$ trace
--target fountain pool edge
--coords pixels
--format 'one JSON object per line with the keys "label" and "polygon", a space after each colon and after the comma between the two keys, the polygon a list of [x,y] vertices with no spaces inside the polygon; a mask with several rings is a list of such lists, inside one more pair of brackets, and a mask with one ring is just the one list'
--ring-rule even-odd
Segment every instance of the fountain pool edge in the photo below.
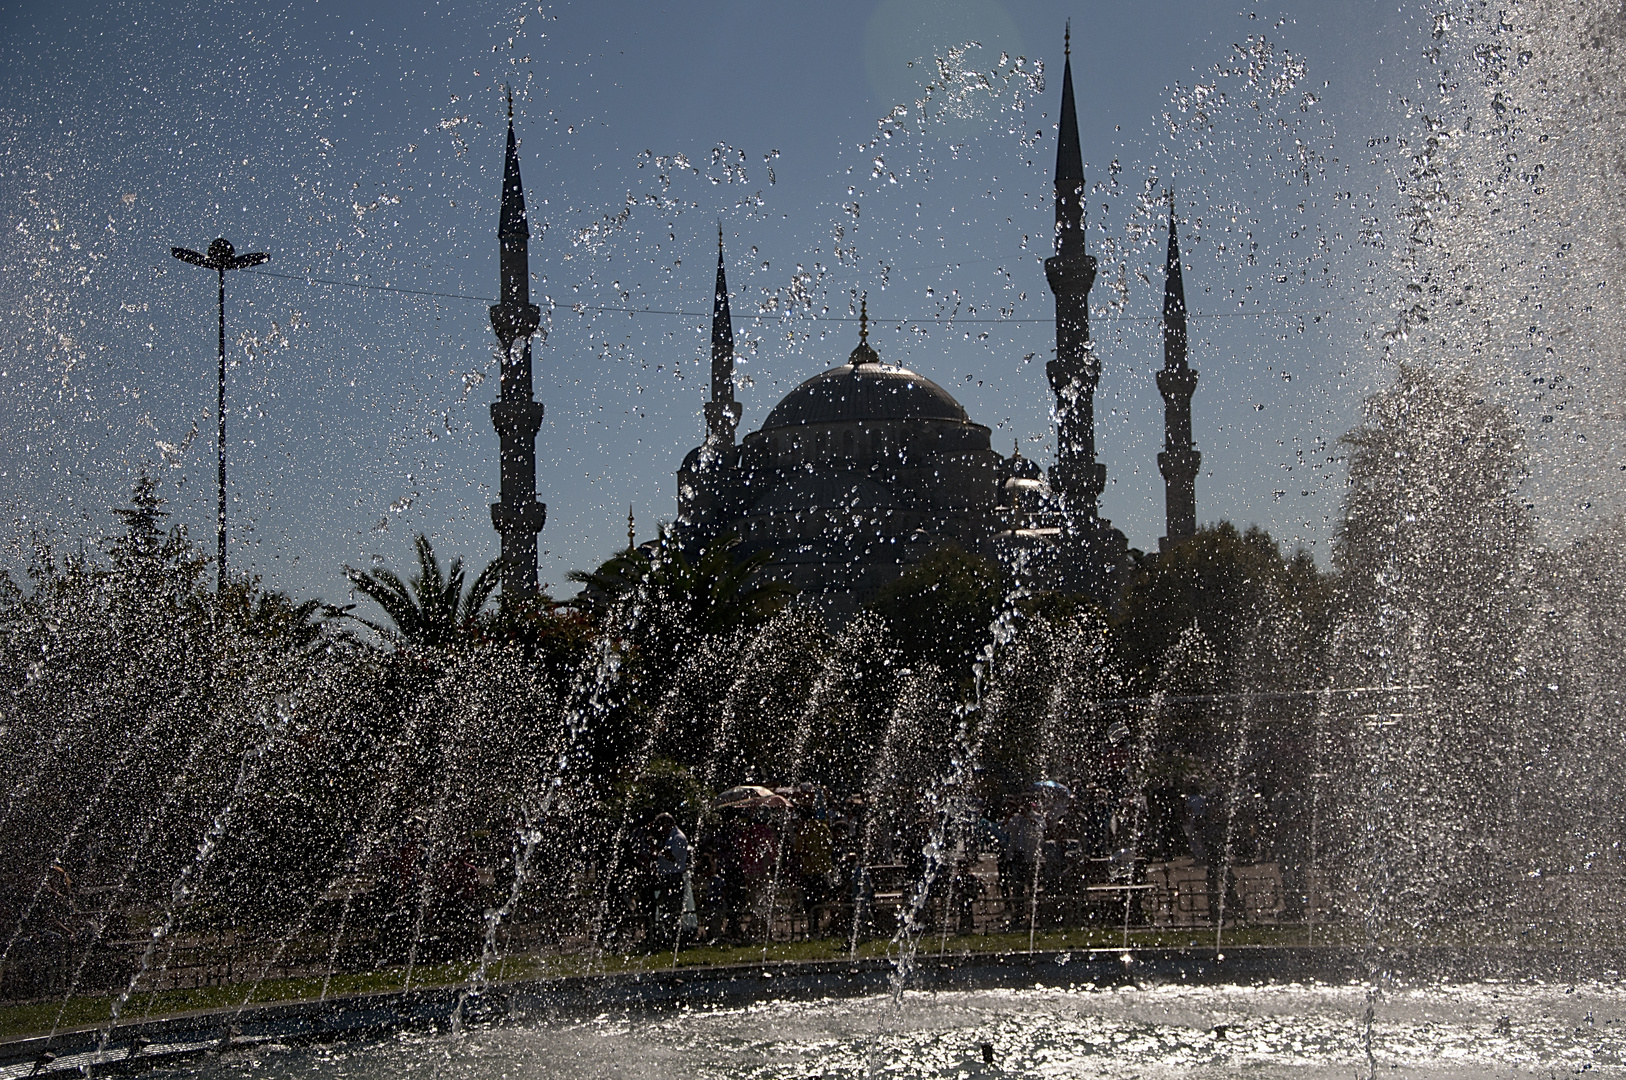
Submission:
{"label": "fountain pool edge", "polygon": [[[501,984],[465,998],[464,986],[376,992],[242,1008],[213,1009],[118,1025],[107,1033],[105,1049],[99,1050],[100,1026],[0,1041],[0,1080],[74,1072],[126,1073],[165,1065],[204,1054],[271,1043],[307,1043],[375,1036],[394,1031],[449,1029],[462,998],[462,1022],[471,1025],[568,1017],[618,1011],[737,1007],[764,1000],[805,1000],[881,993],[888,989],[895,968],[886,958],[856,960],[786,961],[568,977]],[[1345,984],[1370,978],[1376,968],[1390,984],[1496,980],[1549,981],[1616,980],[1626,968],[1626,949],[1566,950],[1503,947],[1468,949],[1441,946],[1367,951],[1337,947],[1236,946],[1216,954],[1212,948],[1105,949],[919,957],[910,974],[908,989],[931,992],[1051,987],[1080,989],[1187,982],[1195,985],[1289,983]]]}

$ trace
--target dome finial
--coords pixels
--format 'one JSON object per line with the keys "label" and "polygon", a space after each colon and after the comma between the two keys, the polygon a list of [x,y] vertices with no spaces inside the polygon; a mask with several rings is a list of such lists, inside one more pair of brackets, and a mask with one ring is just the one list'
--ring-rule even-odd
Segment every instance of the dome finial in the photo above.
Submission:
{"label": "dome finial", "polygon": [[861,295],[860,340],[858,345],[850,354],[848,363],[855,367],[865,364],[879,364],[879,359],[878,355],[868,342],[867,292]]}
{"label": "dome finial", "polygon": [[636,551],[635,530],[635,524],[632,504],[629,503],[628,518],[627,516],[628,531],[627,533],[629,542],[628,551]]}
{"label": "dome finial", "polygon": [[1065,22],[1064,35],[1064,54],[1065,58],[1070,58],[1070,18]]}

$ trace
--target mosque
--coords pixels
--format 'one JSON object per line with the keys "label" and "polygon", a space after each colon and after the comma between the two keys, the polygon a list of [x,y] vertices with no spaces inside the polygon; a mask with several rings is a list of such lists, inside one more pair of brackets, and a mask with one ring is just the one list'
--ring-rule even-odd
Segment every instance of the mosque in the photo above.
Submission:
{"label": "mosque", "polygon": [[[845,361],[797,386],[769,412],[761,428],[735,441],[743,407],[734,397],[734,348],[721,234],[712,315],[711,380],[704,441],[687,455],[677,473],[679,514],[673,532],[685,545],[736,535],[740,554],[772,553],[764,572],[820,602],[830,617],[844,618],[936,548],[948,545],[1000,561],[1030,587],[1088,594],[1111,605],[1127,582],[1127,540],[1098,511],[1107,471],[1096,455],[1094,396],[1102,368],[1089,334],[1088,295],[1096,275],[1096,259],[1085,250],[1085,188],[1069,57],[1064,65],[1055,178],[1056,252],[1044,262],[1055,304],[1056,354],[1047,367],[1057,426],[1057,458],[1047,473],[1017,450],[1007,458],[991,447],[989,427],[976,423],[948,392],[921,374],[883,360],[868,342],[867,304],[861,311],[858,342]],[[491,408],[502,446],[502,501],[492,506],[493,523],[502,535],[504,597],[536,592],[536,538],[545,512],[535,498],[534,440],[543,407],[531,401],[530,348],[515,349],[537,322],[526,291],[525,242],[529,236],[510,123],[501,223],[503,303],[492,308],[492,323],[505,350],[500,399]],[[1166,361],[1156,380],[1165,404],[1165,445],[1157,460],[1166,485],[1166,548],[1195,532],[1195,481],[1201,458],[1192,443],[1190,404],[1198,374],[1187,365],[1186,309],[1176,226],[1171,198],[1163,325]]]}
{"label": "mosque", "polygon": [[[1055,182],[1056,250],[1044,267],[1055,299],[1057,352],[1046,368],[1058,416],[1058,459],[1045,478],[1038,464],[1015,452],[1008,458],[991,448],[989,427],[976,423],[947,391],[919,373],[885,362],[868,342],[867,310],[860,315],[859,341],[844,363],[803,382],[772,409],[760,429],[734,441],[741,408],[733,394],[733,343],[721,237],[713,305],[711,390],[704,443],[689,453],[678,473],[680,538],[702,539],[738,534],[742,552],[772,551],[767,572],[826,602],[838,614],[855,607],[933,549],[947,543],[1003,562],[1034,587],[1089,593],[1110,604],[1125,583],[1126,538],[1098,513],[1107,470],[1096,458],[1093,399],[1101,368],[1089,336],[1088,299],[1097,261],[1085,251],[1083,174],[1069,58],[1064,67]],[[1158,463],[1167,483],[1167,546],[1195,531],[1195,480],[1201,458],[1191,442],[1190,402],[1198,376],[1186,362],[1186,313],[1177,237],[1171,209],[1164,317],[1165,368],[1157,375],[1166,410],[1166,439]]]}

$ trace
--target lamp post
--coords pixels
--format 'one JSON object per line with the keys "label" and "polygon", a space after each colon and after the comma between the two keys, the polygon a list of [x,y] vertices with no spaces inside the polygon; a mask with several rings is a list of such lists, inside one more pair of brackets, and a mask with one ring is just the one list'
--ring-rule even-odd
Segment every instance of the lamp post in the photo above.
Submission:
{"label": "lamp post", "polygon": [[224,277],[226,271],[255,266],[268,261],[270,255],[260,252],[236,255],[233,246],[225,238],[217,238],[210,245],[206,254],[179,247],[171,247],[172,256],[189,264],[216,270],[218,274],[218,403],[217,408],[218,440],[217,593],[223,585],[226,573],[226,469],[225,392],[226,367],[225,354]]}

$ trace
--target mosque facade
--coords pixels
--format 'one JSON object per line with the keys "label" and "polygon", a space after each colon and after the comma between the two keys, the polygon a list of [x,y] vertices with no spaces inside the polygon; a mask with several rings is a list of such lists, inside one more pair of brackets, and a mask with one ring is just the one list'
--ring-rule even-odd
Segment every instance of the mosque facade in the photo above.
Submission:
{"label": "mosque facade", "polygon": [[[1086,251],[1085,187],[1068,50],[1064,68],[1054,184],[1055,246],[1044,267],[1055,304],[1056,350],[1046,369],[1057,430],[1057,455],[1048,473],[1015,450],[1008,458],[992,448],[989,428],[974,421],[949,393],[921,373],[884,361],[868,341],[867,303],[861,310],[859,340],[845,362],[802,383],[773,407],[759,429],[735,440],[743,409],[734,396],[734,347],[721,232],[712,317],[711,399],[705,404],[706,436],[679,468],[676,538],[686,545],[737,536],[741,554],[772,553],[764,572],[818,599],[835,618],[848,615],[929,553],[948,544],[1002,562],[1029,587],[1088,594],[1111,606],[1127,581],[1128,551],[1125,537],[1098,512],[1107,470],[1097,457],[1093,402],[1102,367],[1089,332],[1088,296],[1096,276],[1096,259]],[[510,103],[500,222],[501,298],[489,313],[502,353],[500,393],[490,410],[500,443],[500,499],[490,510],[501,539],[502,602],[517,609],[537,594],[537,537],[547,518],[535,485],[535,440],[544,409],[533,397],[531,342],[541,315],[529,297],[528,228]],[[1192,444],[1191,403],[1198,375],[1188,364],[1183,278],[1171,194],[1164,310],[1165,363],[1156,380],[1165,404],[1165,443],[1157,461],[1166,485],[1167,529],[1160,546],[1175,544],[1196,531],[1195,481],[1202,457]]]}
{"label": "mosque facade", "polygon": [[[1097,457],[1093,401],[1102,366],[1089,334],[1088,296],[1097,268],[1085,245],[1085,189],[1069,58],[1064,66],[1055,180],[1056,244],[1044,267],[1055,300],[1056,356],[1046,365],[1057,426],[1057,458],[1047,473],[1017,450],[1008,457],[992,448],[989,428],[974,421],[949,393],[925,376],[882,359],[868,341],[867,305],[861,312],[859,340],[845,362],[813,377],[784,396],[757,430],[735,441],[742,406],[734,399],[733,340],[721,234],[713,303],[711,387],[705,440],[687,455],[678,473],[677,539],[687,544],[735,536],[741,553],[772,552],[764,572],[819,600],[836,618],[848,615],[936,548],[949,545],[1002,562],[1030,587],[1088,594],[1110,606],[1127,583],[1127,540],[1098,511],[1107,471]],[[1164,312],[1165,363],[1156,380],[1165,403],[1165,445],[1157,460],[1166,484],[1167,528],[1161,546],[1174,544],[1195,532],[1195,481],[1201,457],[1191,443],[1190,404],[1198,374],[1187,365],[1185,304],[1172,197]]]}

